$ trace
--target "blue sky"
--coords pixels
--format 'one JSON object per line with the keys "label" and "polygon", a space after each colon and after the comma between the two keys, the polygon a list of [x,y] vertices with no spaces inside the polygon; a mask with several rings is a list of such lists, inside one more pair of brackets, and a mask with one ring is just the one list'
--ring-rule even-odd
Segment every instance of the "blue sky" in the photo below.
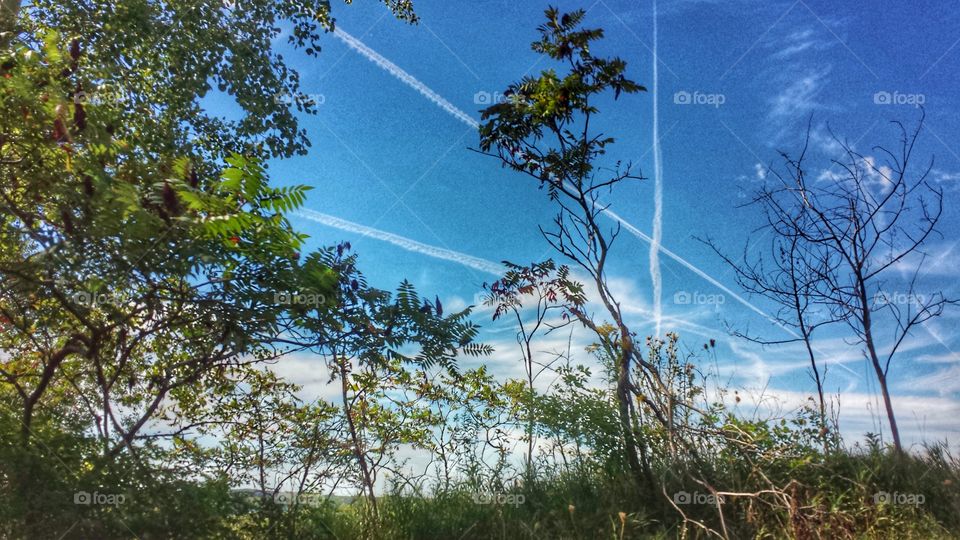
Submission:
{"label": "blue sky", "polygon": [[[945,189],[946,210],[938,237],[929,246],[923,284],[960,297],[955,278],[960,249],[954,250],[960,219],[956,204],[960,183],[960,84],[960,14],[946,2],[848,1],[661,0],[658,10],[659,88],[652,92],[653,3],[649,1],[589,0],[556,2],[562,10],[587,9],[586,26],[605,28],[606,37],[593,51],[626,59],[629,75],[652,91],[600,104],[602,130],[618,139],[609,157],[632,161],[649,177],[653,174],[652,121],[655,94],[658,102],[663,163],[663,246],[712,279],[708,280],[674,259],[662,256],[664,330],[677,330],[686,346],[697,348],[711,336],[720,342],[716,361],[722,376],[760,401],[774,395],[788,411],[814,389],[798,348],[763,349],[727,336],[725,323],[778,339],[787,336],[716,285],[738,292],[732,273],[696,238],[710,236],[737,254],[762,218],[754,208],[738,208],[763,180],[765,166],[778,163],[778,150],[798,151],[808,119],[813,115],[814,171],[829,168],[829,129],[868,156],[876,144],[896,145],[898,134],[889,121],[916,122],[923,102],[928,119],[916,153],[923,158],[935,157],[933,178]],[[361,267],[376,287],[392,288],[404,277],[454,307],[471,304],[501,259],[524,263],[551,256],[536,227],[552,218],[550,204],[536,185],[473,151],[479,137],[462,114],[479,120],[479,110],[511,82],[549,67],[548,61],[529,49],[547,3],[488,0],[468,2],[417,0],[418,26],[399,23],[376,1],[334,6],[342,36],[327,35],[320,59],[309,59],[276,46],[300,73],[303,90],[320,100],[319,115],[301,118],[314,145],[307,156],[270,163],[271,178],[278,184],[304,183],[314,186],[305,208],[318,214],[294,220],[316,246],[349,240],[361,256]],[[960,341],[955,332],[960,313],[951,311],[919,332],[892,369],[894,403],[906,440],[945,437],[956,443],[960,436]],[[852,436],[878,430],[876,387],[859,352],[836,335],[826,335],[818,345],[836,363],[828,369],[827,389],[840,394],[841,426]],[[648,243],[626,233],[618,241],[611,271],[639,333],[653,332]],[[653,180],[622,187],[609,201],[614,211],[647,235],[653,230]],[[499,350],[488,362],[494,372],[506,376],[520,372],[509,331],[489,324],[489,313],[480,310],[476,319],[489,328],[484,337]],[[310,359],[291,362],[288,372],[310,385]],[[553,335],[542,347],[558,345],[567,338]],[[762,312],[771,308],[759,299],[749,299]],[[684,303],[683,293],[708,303]],[[371,59],[383,58],[401,71]]]}

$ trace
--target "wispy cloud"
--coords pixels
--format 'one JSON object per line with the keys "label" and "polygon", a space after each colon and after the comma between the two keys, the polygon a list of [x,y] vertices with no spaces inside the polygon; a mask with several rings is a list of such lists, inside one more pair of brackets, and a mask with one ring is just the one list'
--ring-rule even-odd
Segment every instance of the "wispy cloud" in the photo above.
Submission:
{"label": "wispy cloud", "polygon": [[954,191],[960,188],[960,172],[951,172],[940,169],[933,169],[930,173],[930,177],[932,181],[944,189],[944,191]]}
{"label": "wispy cloud", "polygon": [[504,266],[495,262],[459,252],[422,243],[412,239],[349,221],[333,216],[310,210],[302,210],[293,214],[306,219],[330,227],[383,241],[410,252],[416,253],[438,259],[452,262],[483,272],[497,276],[501,276],[505,270]]}
{"label": "wispy cloud", "polygon": [[893,264],[892,270],[898,271],[902,278],[909,279],[919,267],[921,277],[955,277],[960,263],[960,249],[957,249],[958,242],[942,242],[924,247],[922,251],[915,251]]}
{"label": "wispy cloud", "polygon": [[946,352],[948,353],[933,354],[922,356],[917,358],[917,362],[929,364],[954,364],[952,363],[960,364],[960,353],[950,352]]}
{"label": "wispy cloud", "polygon": [[775,132],[769,139],[770,143],[776,145],[800,131],[799,127],[813,112],[831,108],[822,99],[822,93],[829,82],[833,64],[825,59],[831,57],[823,53],[837,47],[836,39],[828,34],[833,31],[823,22],[811,25],[808,12],[797,10],[791,17],[781,23],[784,27],[789,26],[793,29],[785,33],[772,33],[765,47],[768,52],[768,65],[764,75],[771,85],[771,95],[768,101],[769,108],[767,114],[768,123]]}
{"label": "wispy cloud", "polygon": [[815,110],[823,107],[817,100],[827,80],[827,76],[829,72],[829,67],[818,70],[811,70],[792,78],[782,88],[770,101],[771,107],[769,114],[770,119],[775,121],[796,120],[807,115]]}
{"label": "wispy cloud", "polygon": [[[747,361],[749,366],[727,365],[720,367],[722,375],[749,385],[760,387],[766,386],[771,380],[781,380],[785,377],[794,378],[801,373],[808,372],[811,366],[806,351],[800,343],[785,344],[775,347],[766,347],[743,340],[730,340],[729,345],[736,358]],[[841,338],[816,340],[815,345],[819,369],[830,374],[826,378],[828,388],[841,383],[846,391],[855,390],[860,384],[861,376],[849,366],[855,367],[863,362],[862,354],[856,349],[852,347]],[[841,368],[839,372],[834,372],[833,367]]]}
{"label": "wispy cloud", "polygon": [[[661,253],[680,264],[744,306],[768,320],[795,338],[800,338],[797,333],[778,322],[775,318],[698,267],[660,244],[658,248]],[[621,224],[629,232],[636,237],[651,244],[654,240],[649,236],[608,208],[603,211],[607,216]]]}
{"label": "wispy cloud", "polygon": [[[812,147],[829,156],[835,158],[840,157],[844,152],[844,147],[840,140],[830,132],[829,127],[822,123],[814,127],[810,132],[810,142]],[[851,142],[850,147],[855,150],[855,143]]]}
{"label": "wispy cloud", "polygon": [[819,38],[816,32],[811,28],[797,30],[784,36],[782,48],[773,53],[774,58],[786,60],[806,52],[810,52],[826,50],[832,46],[832,42]]}

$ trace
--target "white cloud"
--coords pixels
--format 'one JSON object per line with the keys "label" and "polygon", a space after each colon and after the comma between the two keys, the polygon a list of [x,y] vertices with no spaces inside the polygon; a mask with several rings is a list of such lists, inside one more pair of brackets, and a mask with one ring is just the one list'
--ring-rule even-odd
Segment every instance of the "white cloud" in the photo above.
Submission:
{"label": "white cloud", "polygon": [[945,353],[924,355],[917,358],[917,362],[928,364],[943,364],[960,363],[960,353],[950,351]]}
{"label": "white cloud", "polygon": [[814,110],[825,108],[817,100],[823,88],[827,82],[828,69],[808,71],[787,82],[775,96],[770,100],[771,108],[769,116],[772,121],[796,120],[807,115]]}
{"label": "white cloud", "polygon": [[905,278],[911,277],[918,267],[921,267],[921,277],[955,277],[960,267],[960,251],[956,250],[958,242],[942,243],[934,245],[925,246],[923,252],[915,251],[892,265],[893,270],[900,273]]}
{"label": "white cloud", "polygon": [[803,29],[799,29],[785,35],[777,44],[780,48],[773,53],[772,57],[783,61],[787,61],[808,52],[813,53],[826,50],[832,48],[834,43],[830,38],[821,36],[813,28],[809,27]]}
{"label": "white cloud", "polygon": [[321,400],[332,402],[339,400],[339,386],[330,380],[330,371],[323,357],[318,355],[302,352],[288,354],[268,365],[268,369],[282,378],[286,381],[296,384],[302,387],[297,396],[304,401],[309,403]]}
{"label": "white cloud", "polygon": [[825,125],[820,124],[810,131],[810,142],[813,147],[831,157],[838,157],[844,150],[843,146],[832,133],[831,134]]}
{"label": "white cloud", "polygon": [[942,187],[946,191],[952,191],[960,188],[960,172],[950,172],[939,169],[932,169],[929,178],[935,183]]}
{"label": "white cloud", "polygon": [[759,162],[754,165],[756,179],[762,181],[766,179],[767,175],[767,167],[763,164]]}
{"label": "white cloud", "polygon": [[813,112],[832,108],[821,100],[823,89],[831,82],[829,78],[833,65],[830,60],[834,55],[825,53],[836,47],[837,41],[823,25],[827,24],[834,26],[833,22],[811,22],[807,10],[799,8],[778,25],[779,34],[772,32],[764,47],[768,52],[766,67],[762,72],[764,79],[768,81],[767,89],[769,93],[767,117],[770,133],[766,138],[769,144],[774,146],[781,145],[784,141],[797,142],[798,136],[802,137],[806,128],[805,122]]}
{"label": "white cloud", "polygon": [[[955,420],[960,414],[960,399],[945,397],[931,397],[901,394],[893,397],[893,406],[901,436],[906,447],[944,439],[956,444],[960,433],[960,424]],[[831,404],[839,413],[839,426],[847,445],[862,441],[866,432],[883,432],[886,441],[890,443],[886,417],[882,402],[877,395],[864,392],[844,392],[828,396]],[[763,386],[752,389],[741,389],[738,394],[742,399],[738,405],[730,394],[723,397],[728,407],[734,408],[741,414],[759,419],[771,419],[791,416],[815,398],[814,392],[801,392],[774,387]]]}

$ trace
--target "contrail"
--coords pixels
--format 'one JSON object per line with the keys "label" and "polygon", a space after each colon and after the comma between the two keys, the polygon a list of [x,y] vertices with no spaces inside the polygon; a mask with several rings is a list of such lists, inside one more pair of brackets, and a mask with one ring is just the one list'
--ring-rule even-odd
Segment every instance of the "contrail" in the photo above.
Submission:
{"label": "contrail", "polygon": [[[349,221],[330,215],[306,209],[293,212],[293,215],[340,230],[387,242],[404,250],[456,263],[484,272],[498,276],[502,276],[505,269],[501,264],[459,252],[433,246],[391,233]],[[677,324],[688,327],[692,331],[708,337],[713,336],[712,329],[688,321],[676,320]]]}
{"label": "contrail", "polygon": [[475,129],[479,126],[478,122],[435,92],[423,83],[348,33],[339,28],[335,28],[334,35],[350,47],[404,83],[416,90],[428,99],[462,122]]}
{"label": "contrail", "polygon": [[652,94],[653,104],[653,147],[654,169],[654,212],[652,228],[652,236],[649,253],[649,271],[651,276],[653,300],[653,312],[657,339],[661,334],[662,312],[662,279],[659,256],[661,246],[663,213],[662,157],[659,132],[658,79],[658,31],[657,0],[653,0],[653,90]]}
{"label": "contrail", "polygon": [[435,258],[453,262],[483,272],[498,276],[502,276],[505,270],[504,266],[498,263],[459,252],[426,244],[398,235],[342,219],[337,217],[306,209],[294,212],[294,215],[337,229],[377,239],[391,244],[405,250]]}

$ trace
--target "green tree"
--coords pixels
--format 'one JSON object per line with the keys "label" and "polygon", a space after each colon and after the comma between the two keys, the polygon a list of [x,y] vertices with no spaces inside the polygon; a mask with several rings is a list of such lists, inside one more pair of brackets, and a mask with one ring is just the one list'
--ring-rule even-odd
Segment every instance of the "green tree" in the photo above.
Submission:
{"label": "green tree", "polygon": [[339,277],[335,309],[295,315],[296,334],[289,338],[290,345],[316,353],[325,360],[333,379],[339,380],[345,433],[359,473],[358,484],[369,502],[374,520],[378,517],[376,488],[378,474],[400,444],[428,447],[432,430],[442,419],[431,409],[433,402],[446,400],[445,389],[432,382],[431,368],[443,369],[454,381],[463,378],[455,362],[459,354],[482,355],[490,353],[491,347],[474,342],[479,328],[468,319],[471,308],[445,315],[439,299],[431,301],[418,295],[411,284],[403,281],[395,295],[369,286],[357,268],[355,255],[349,253],[350,245],[346,243],[311,254],[311,261],[330,269]]}
{"label": "green tree", "polygon": [[[320,33],[333,27],[328,2],[252,2],[241,8],[219,2],[41,2],[5,3],[0,56],[0,357],[0,398],[15,423],[3,422],[4,439],[18,442],[9,450],[22,458],[3,463],[4,487],[19,492],[20,524],[28,531],[51,516],[34,481],[39,470],[52,464],[64,478],[97,475],[130,462],[149,470],[163,454],[154,441],[186,434],[219,404],[213,397],[253,374],[259,362],[285,352],[273,339],[286,331],[288,306],[277,301],[277,294],[292,292],[334,299],[338,278],[332,270],[299,253],[305,237],[293,230],[285,215],[303,202],[307,187],[271,188],[262,160],[305,151],[308,142],[296,124],[293,108],[312,110],[304,99],[280,99],[286,95],[301,96],[296,75],[269,46],[281,26],[289,26],[291,43],[313,56]],[[233,97],[245,115],[236,123],[209,115],[201,101],[218,92]],[[78,440],[64,458],[51,460],[49,447],[59,436]],[[385,2],[402,18],[413,19],[408,2]]]}
{"label": "green tree", "polygon": [[[153,2],[148,0],[96,0],[81,2],[62,2],[55,0],[35,0],[23,3],[15,30],[18,39],[35,47],[51,31],[76,42],[83,54],[77,64],[71,91],[92,101],[109,101],[120,109],[111,124],[119,137],[134,140],[144,155],[199,155],[209,160],[207,173],[215,175],[225,157],[234,152],[261,157],[303,154],[310,145],[294,114],[295,109],[316,112],[316,104],[301,90],[298,72],[291,69],[272,44],[286,34],[286,41],[309,57],[321,52],[322,34],[332,30],[335,22],[329,0],[258,0],[238,2],[215,0]],[[232,98],[243,114],[240,120],[229,120],[209,114],[201,100],[214,95]],[[416,22],[411,0],[381,0],[398,18]]]}
{"label": "green tree", "polygon": [[[544,371],[551,370],[553,362],[544,363],[534,360],[533,342],[541,330],[546,334],[568,325],[572,320],[567,305],[579,310],[585,302],[581,284],[569,279],[569,269],[565,266],[557,267],[553,260],[521,266],[507,262],[508,270],[504,277],[491,284],[485,303],[495,308],[492,318],[496,320],[505,315],[512,315],[518,328],[516,336],[524,365],[526,380],[526,391],[519,397],[525,406],[527,448],[526,463],[528,478],[532,479],[534,472],[535,423],[537,419],[535,381]],[[550,317],[560,311],[560,321]],[[527,315],[531,316],[528,322],[524,321]]]}
{"label": "green tree", "polygon": [[[599,199],[600,194],[625,181],[641,179],[631,171],[631,166],[618,163],[609,171],[598,166],[613,138],[592,131],[591,119],[598,111],[593,103],[596,98],[611,91],[616,99],[623,93],[635,93],[645,89],[625,76],[626,63],[618,58],[606,59],[592,54],[590,44],[603,37],[603,29],[586,29],[579,27],[586,13],[582,10],[562,14],[554,7],[545,12],[547,22],[538,28],[542,38],[532,44],[533,51],[547,55],[567,71],[562,77],[553,69],[544,70],[538,77],[529,76],[511,85],[504,93],[509,99],[484,110],[481,115],[486,122],[480,128],[480,150],[497,158],[508,167],[531,177],[544,187],[557,210],[552,229],[540,229],[548,243],[575,268],[585,271],[606,312],[617,328],[618,373],[617,396],[624,447],[624,458],[639,480],[643,474],[652,482],[648,469],[638,459],[634,426],[637,414],[632,397],[639,394],[631,380],[632,364],[644,366],[644,375],[657,380],[658,375],[651,365],[645,362],[606,279],[608,256],[620,230],[609,231],[598,221],[606,207]],[[607,338],[592,317],[574,306],[570,311],[602,340]]]}

